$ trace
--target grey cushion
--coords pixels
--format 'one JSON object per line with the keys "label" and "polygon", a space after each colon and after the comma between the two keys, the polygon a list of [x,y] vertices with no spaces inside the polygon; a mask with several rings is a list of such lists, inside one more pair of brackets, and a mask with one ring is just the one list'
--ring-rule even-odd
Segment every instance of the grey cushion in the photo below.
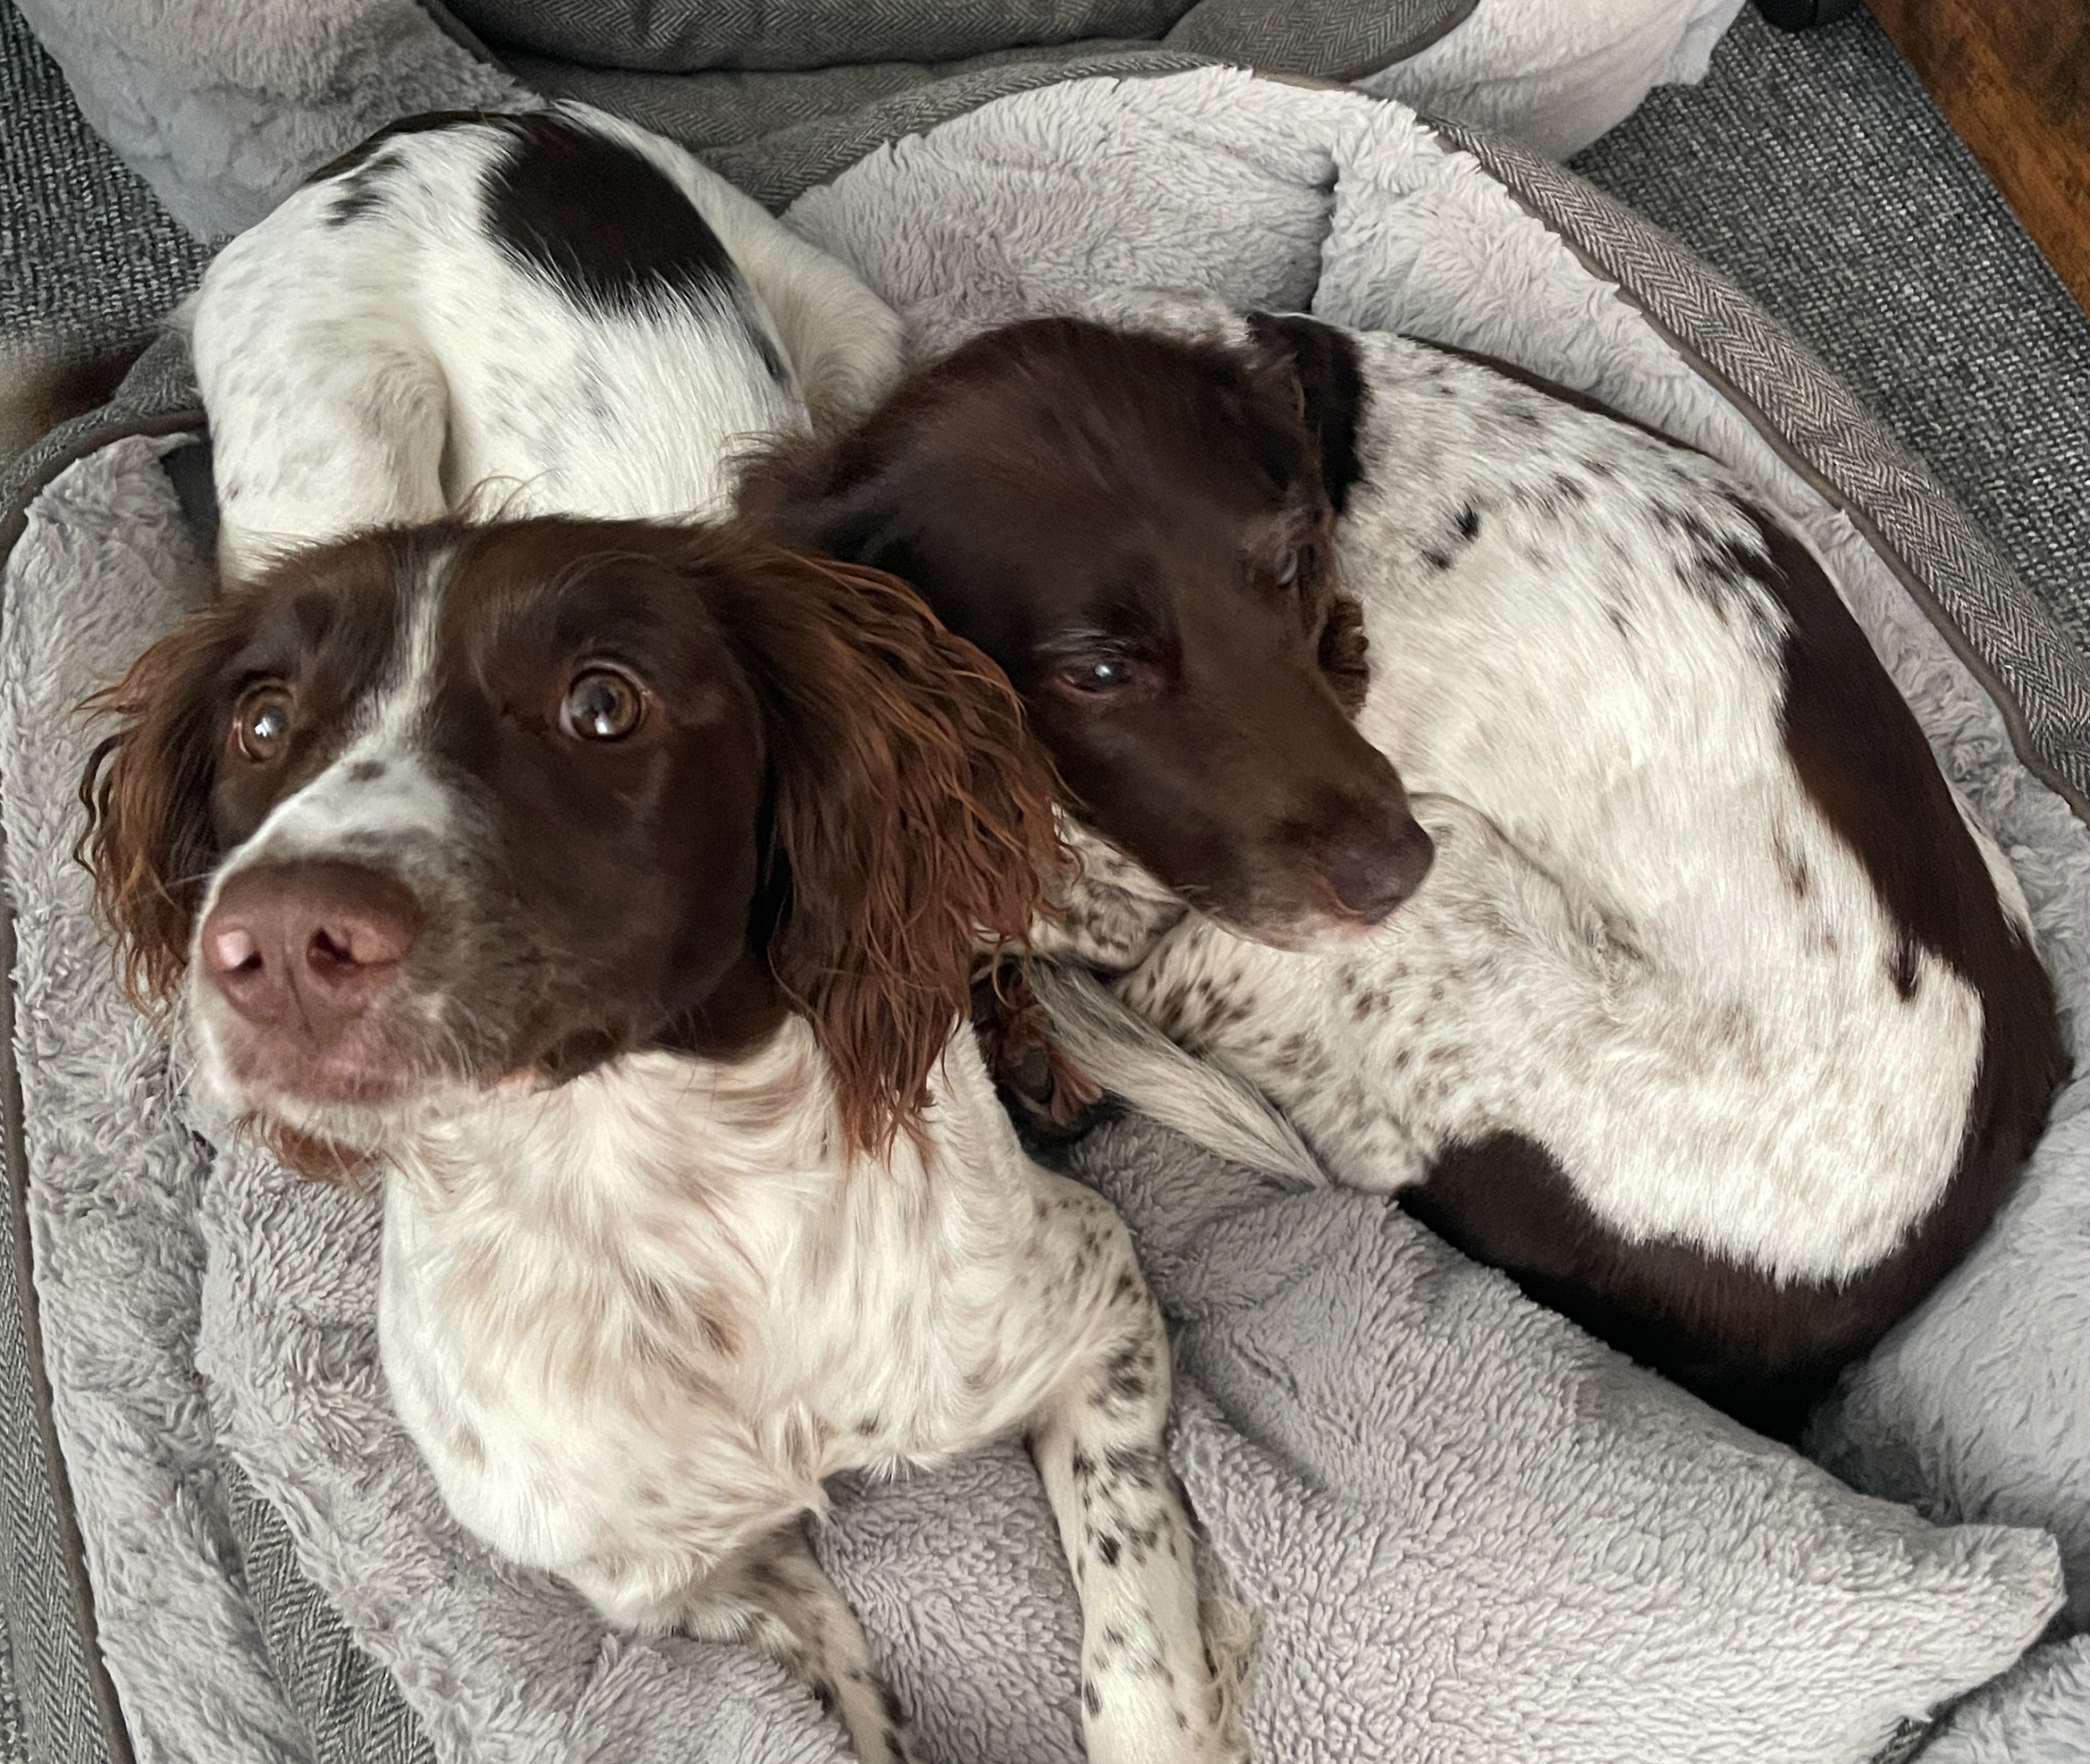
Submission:
{"label": "grey cushion", "polygon": [[1156,38],[1189,8],[1190,0],[949,0],[940,4],[865,4],[857,0],[800,0],[780,6],[764,0],[447,0],[453,14],[497,49],[522,48],[592,67],[670,72],[709,69],[800,69],[899,60],[943,61],[1016,46],[1065,43],[1083,38]]}

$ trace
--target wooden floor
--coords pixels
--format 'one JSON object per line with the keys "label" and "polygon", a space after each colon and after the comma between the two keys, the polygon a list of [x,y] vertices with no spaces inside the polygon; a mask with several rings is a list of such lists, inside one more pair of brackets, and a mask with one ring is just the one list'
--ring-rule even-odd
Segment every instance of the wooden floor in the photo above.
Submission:
{"label": "wooden floor", "polygon": [[2086,309],[2090,310],[2090,0],[1867,0],[1871,10],[1962,139],[1976,154],[2050,263]]}

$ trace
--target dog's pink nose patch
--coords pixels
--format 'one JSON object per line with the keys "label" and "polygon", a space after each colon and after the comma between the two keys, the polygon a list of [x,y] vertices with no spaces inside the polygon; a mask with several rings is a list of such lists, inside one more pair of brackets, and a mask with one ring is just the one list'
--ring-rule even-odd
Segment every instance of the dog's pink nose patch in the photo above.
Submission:
{"label": "dog's pink nose patch", "polygon": [[256,940],[245,929],[234,927],[220,931],[208,940],[208,952],[213,962],[220,969],[229,971],[242,967],[258,953]]}

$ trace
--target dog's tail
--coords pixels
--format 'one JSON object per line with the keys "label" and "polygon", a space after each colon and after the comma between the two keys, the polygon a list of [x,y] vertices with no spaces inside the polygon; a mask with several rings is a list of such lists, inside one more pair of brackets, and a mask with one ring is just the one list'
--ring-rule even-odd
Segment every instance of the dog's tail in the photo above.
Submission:
{"label": "dog's tail", "polygon": [[53,336],[35,335],[0,340],[0,470],[3,469],[51,430],[107,402],[124,376],[153,340],[153,335],[138,335],[113,344],[88,345]]}
{"label": "dog's tail", "polygon": [[1123,1004],[1085,970],[1042,961],[1031,967],[1029,981],[1061,1051],[1095,1082],[1143,1113],[1230,1162],[1282,1177],[1304,1189],[1327,1186],[1327,1172],[1295,1129],[1264,1095],[1239,1074],[1210,1056],[1192,1056]]}

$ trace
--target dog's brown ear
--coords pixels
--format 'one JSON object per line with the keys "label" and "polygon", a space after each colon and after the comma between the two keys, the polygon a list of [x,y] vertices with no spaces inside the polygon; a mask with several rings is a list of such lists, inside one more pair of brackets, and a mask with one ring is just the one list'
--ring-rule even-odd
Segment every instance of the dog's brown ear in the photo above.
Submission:
{"label": "dog's brown ear", "polygon": [[877,571],[778,552],[724,620],[765,707],[774,773],[772,847],[781,900],[767,953],[776,979],[807,1015],[834,1072],[844,1131],[860,1150],[882,1151],[899,1129],[918,1131],[932,1073],[950,1036],[966,1017],[976,951],[1025,935],[1043,904],[1045,877],[1064,860],[1053,823],[1054,780],[1005,678],[977,650],[943,629],[910,589]]}
{"label": "dog's brown ear", "polygon": [[89,699],[82,709],[118,720],[118,726],[95,748],[79,787],[87,821],[73,853],[93,873],[96,913],[117,940],[118,975],[126,994],[144,1009],[162,1005],[171,996],[187,963],[192,922],[216,856],[209,798],[223,734],[218,687],[239,639],[238,627],[213,607],[146,650],[119,682]]}
{"label": "dog's brown ear", "polygon": [[836,467],[836,442],[826,436],[800,432],[779,434],[744,454],[739,458],[736,504],[740,519],[748,529],[782,544],[820,550],[811,532],[814,513],[829,495]]}
{"label": "dog's brown ear", "polygon": [[914,410],[926,395],[924,382],[908,387],[908,396],[879,411],[858,428],[836,434],[786,433],[742,458],[736,504],[743,525],[781,545],[858,562],[887,560],[877,567],[891,569],[900,512],[889,481],[892,460],[906,451]]}
{"label": "dog's brown ear", "polygon": [[1356,442],[1366,392],[1355,341],[1347,333],[1309,317],[1258,313],[1249,315],[1249,330],[1258,345],[1273,358],[1286,364],[1297,390],[1301,414],[1319,454],[1322,479],[1330,507],[1338,517],[1344,512],[1348,495],[1363,472]]}

